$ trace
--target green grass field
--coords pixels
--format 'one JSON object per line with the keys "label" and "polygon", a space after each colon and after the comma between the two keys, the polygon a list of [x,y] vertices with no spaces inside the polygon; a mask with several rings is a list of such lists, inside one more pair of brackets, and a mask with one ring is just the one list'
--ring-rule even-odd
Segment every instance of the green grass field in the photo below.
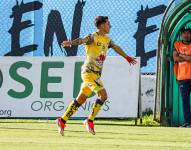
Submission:
{"label": "green grass field", "polygon": [[117,121],[100,120],[96,121],[96,135],[94,136],[86,132],[84,127],[81,121],[77,121],[73,120],[68,122],[65,133],[65,136],[63,137],[58,134],[55,124],[53,120],[48,121],[44,120],[26,120],[0,119],[0,150],[152,150],[191,150],[191,129],[179,128],[172,128],[155,126],[155,127],[134,126],[130,125],[125,121]]}

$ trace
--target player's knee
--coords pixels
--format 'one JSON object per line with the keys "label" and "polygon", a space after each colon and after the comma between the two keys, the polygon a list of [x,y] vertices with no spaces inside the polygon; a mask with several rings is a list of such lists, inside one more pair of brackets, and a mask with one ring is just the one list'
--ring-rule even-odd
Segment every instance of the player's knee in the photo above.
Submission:
{"label": "player's knee", "polygon": [[106,101],[108,97],[107,98],[107,94],[102,94],[102,96],[101,94],[99,98],[101,99],[99,100]]}
{"label": "player's knee", "polygon": [[98,98],[103,101],[106,101],[107,99],[107,93],[105,89],[104,89],[98,92]]}
{"label": "player's knee", "polygon": [[76,101],[80,104],[82,104],[86,101],[87,97],[86,95],[83,94],[79,95],[76,99]]}

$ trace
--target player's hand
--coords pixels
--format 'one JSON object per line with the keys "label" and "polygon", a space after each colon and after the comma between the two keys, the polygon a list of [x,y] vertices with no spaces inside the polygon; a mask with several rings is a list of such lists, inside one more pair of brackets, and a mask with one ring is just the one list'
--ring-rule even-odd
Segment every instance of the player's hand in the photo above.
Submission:
{"label": "player's hand", "polygon": [[71,40],[66,40],[68,41],[63,41],[61,44],[61,45],[63,48],[66,47],[71,47],[72,43]]}
{"label": "player's hand", "polygon": [[128,56],[127,55],[126,59],[131,66],[131,64],[134,65],[137,63],[136,58]]}

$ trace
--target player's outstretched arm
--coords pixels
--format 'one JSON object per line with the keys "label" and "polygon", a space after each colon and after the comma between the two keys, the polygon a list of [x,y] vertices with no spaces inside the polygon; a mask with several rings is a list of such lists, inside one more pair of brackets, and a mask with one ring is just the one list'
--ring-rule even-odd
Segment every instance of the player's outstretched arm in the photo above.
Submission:
{"label": "player's outstretched arm", "polygon": [[93,42],[92,36],[90,35],[87,36],[83,38],[79,38],[72,40],[67,40],[62,42],[61,45],[63,47],[69,47],[73,45],[79,45],[87,43],[89,44],[89,43]]}
{"label": "player's outstretched arm", "polygon": [[128,61],[130,65],[133,64],[133,65],[137,63],[136,58],[128,56],[122,49],[123,48],[119,48],[121,47],[117,45],[111,41],[110,43],[110,47],[116,51],[114,52],[116,52],[123,57]]}

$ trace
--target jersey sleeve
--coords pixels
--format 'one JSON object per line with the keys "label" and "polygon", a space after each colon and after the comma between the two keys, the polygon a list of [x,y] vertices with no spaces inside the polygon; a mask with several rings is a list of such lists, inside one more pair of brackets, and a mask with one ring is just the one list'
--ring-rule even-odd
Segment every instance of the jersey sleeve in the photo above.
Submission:
{"label": "jersey sleeve", "polygon": [[176,41],[174,44],[174,51],[175,49],[178,53],[179,51],[179,44],[180,46],[179,41]]}
{"label": "jersey sleeve", "polygon": [[90,34],[86,36],[83,38],[87,38],[88,39],[86,43],[83,44],[88,45],[94,42],[94,38],[93,34]]}

